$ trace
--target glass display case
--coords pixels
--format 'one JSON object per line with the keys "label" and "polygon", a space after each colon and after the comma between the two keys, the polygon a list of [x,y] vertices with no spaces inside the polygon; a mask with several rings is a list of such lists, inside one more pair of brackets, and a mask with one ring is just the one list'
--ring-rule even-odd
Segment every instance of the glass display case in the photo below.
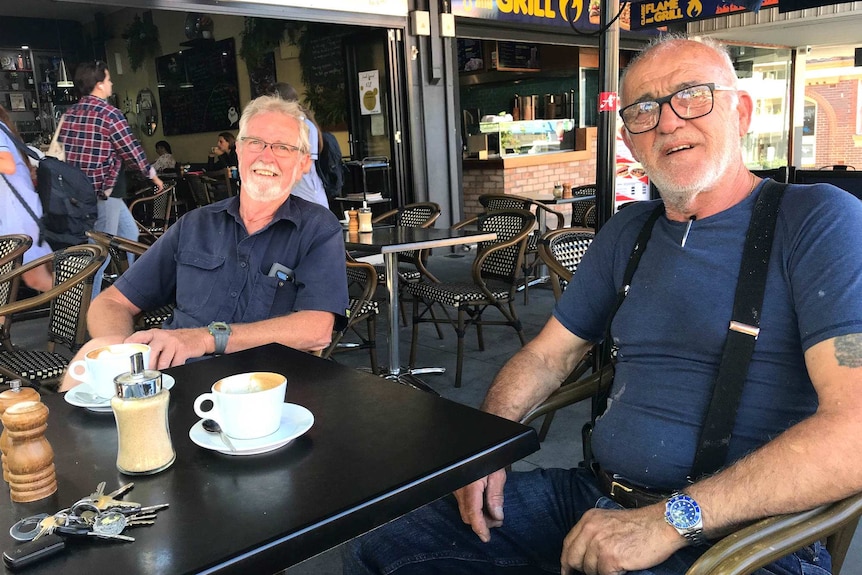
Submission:
{"label": "glass display case", "polygon": [[553,119],[549,120],[539,120],[480,122],[479,129],[482,134],[498,134],[499,152],[502,157],[551,153],[574,150],[576,137],[575,130],[575,121],[571,119]]}

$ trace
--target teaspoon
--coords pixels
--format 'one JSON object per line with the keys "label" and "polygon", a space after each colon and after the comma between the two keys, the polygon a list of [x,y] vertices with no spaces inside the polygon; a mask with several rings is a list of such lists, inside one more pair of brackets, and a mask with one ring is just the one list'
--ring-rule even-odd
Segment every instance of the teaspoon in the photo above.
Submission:
{"label": "teaspoon", "polygon": [[218,433],[223,443],[228,447],[230,451],[236,451],[236,449],[231,442],[227,436],[223,431],[220,426],[215,420],[209,419],[204,419],[202,422],[202,426],[205,431],[213,433]]}

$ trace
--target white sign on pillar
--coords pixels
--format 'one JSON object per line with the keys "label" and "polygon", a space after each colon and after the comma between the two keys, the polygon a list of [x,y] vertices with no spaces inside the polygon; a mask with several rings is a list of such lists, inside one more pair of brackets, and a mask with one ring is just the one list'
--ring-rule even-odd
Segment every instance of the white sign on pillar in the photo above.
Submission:
{"label": "white sign on pillar", "polygon": [[377,69],[369,71],[359,72],[359,91],[361,115],[381,114],[379,83],[379,73]]}

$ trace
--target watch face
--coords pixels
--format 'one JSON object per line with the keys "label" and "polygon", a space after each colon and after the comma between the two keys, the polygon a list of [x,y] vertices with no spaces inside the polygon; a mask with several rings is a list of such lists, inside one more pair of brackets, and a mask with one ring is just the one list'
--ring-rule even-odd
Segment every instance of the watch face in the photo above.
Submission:
{"label": "watch face", "polygon": [[668,500],[666,507],[666,517],[669,523],[678,529],[686,529],[693,528],[699,525],[701,521],[701,511],[698,505],[692,498],[685,495],[678,495]]}

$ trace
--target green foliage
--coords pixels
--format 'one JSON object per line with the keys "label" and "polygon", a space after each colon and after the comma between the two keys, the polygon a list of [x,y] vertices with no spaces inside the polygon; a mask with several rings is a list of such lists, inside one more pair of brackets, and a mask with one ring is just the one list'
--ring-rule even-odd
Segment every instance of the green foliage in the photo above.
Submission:
{"label": "green foliage", "polygon": [[306,107],[314,111],[315,118],[319,125],[326,127],[342,126],[346,121],[347,102],[343,77],[334,82],[330,80],[325,82],[311,73],[314,69],[315,43],[323,39],[337,41],[347,34],[347,29],[341,26],[325,24],[290,22],[287,29],[288,41],[299,48],[299,60],[302,70],[302,80],[306,90],[302,103]]}
{"label": "green foliage", "polygon": [[140,16],[136,14],[132,22],[125,30],[122,36],[126,40],[129,63],[133,71],[137,71],[143,64],[147,57],[155,57],[161,53],[158,28],[151,22],[145,22]]}
{"label": "green foliage", "polygon": [[263,64],[265,55],[277,49],[285,33],[286,21],[251,17],[245,17],[244,31],[240,34],[241,42],[239,54],[250,70],[257,69]]}

